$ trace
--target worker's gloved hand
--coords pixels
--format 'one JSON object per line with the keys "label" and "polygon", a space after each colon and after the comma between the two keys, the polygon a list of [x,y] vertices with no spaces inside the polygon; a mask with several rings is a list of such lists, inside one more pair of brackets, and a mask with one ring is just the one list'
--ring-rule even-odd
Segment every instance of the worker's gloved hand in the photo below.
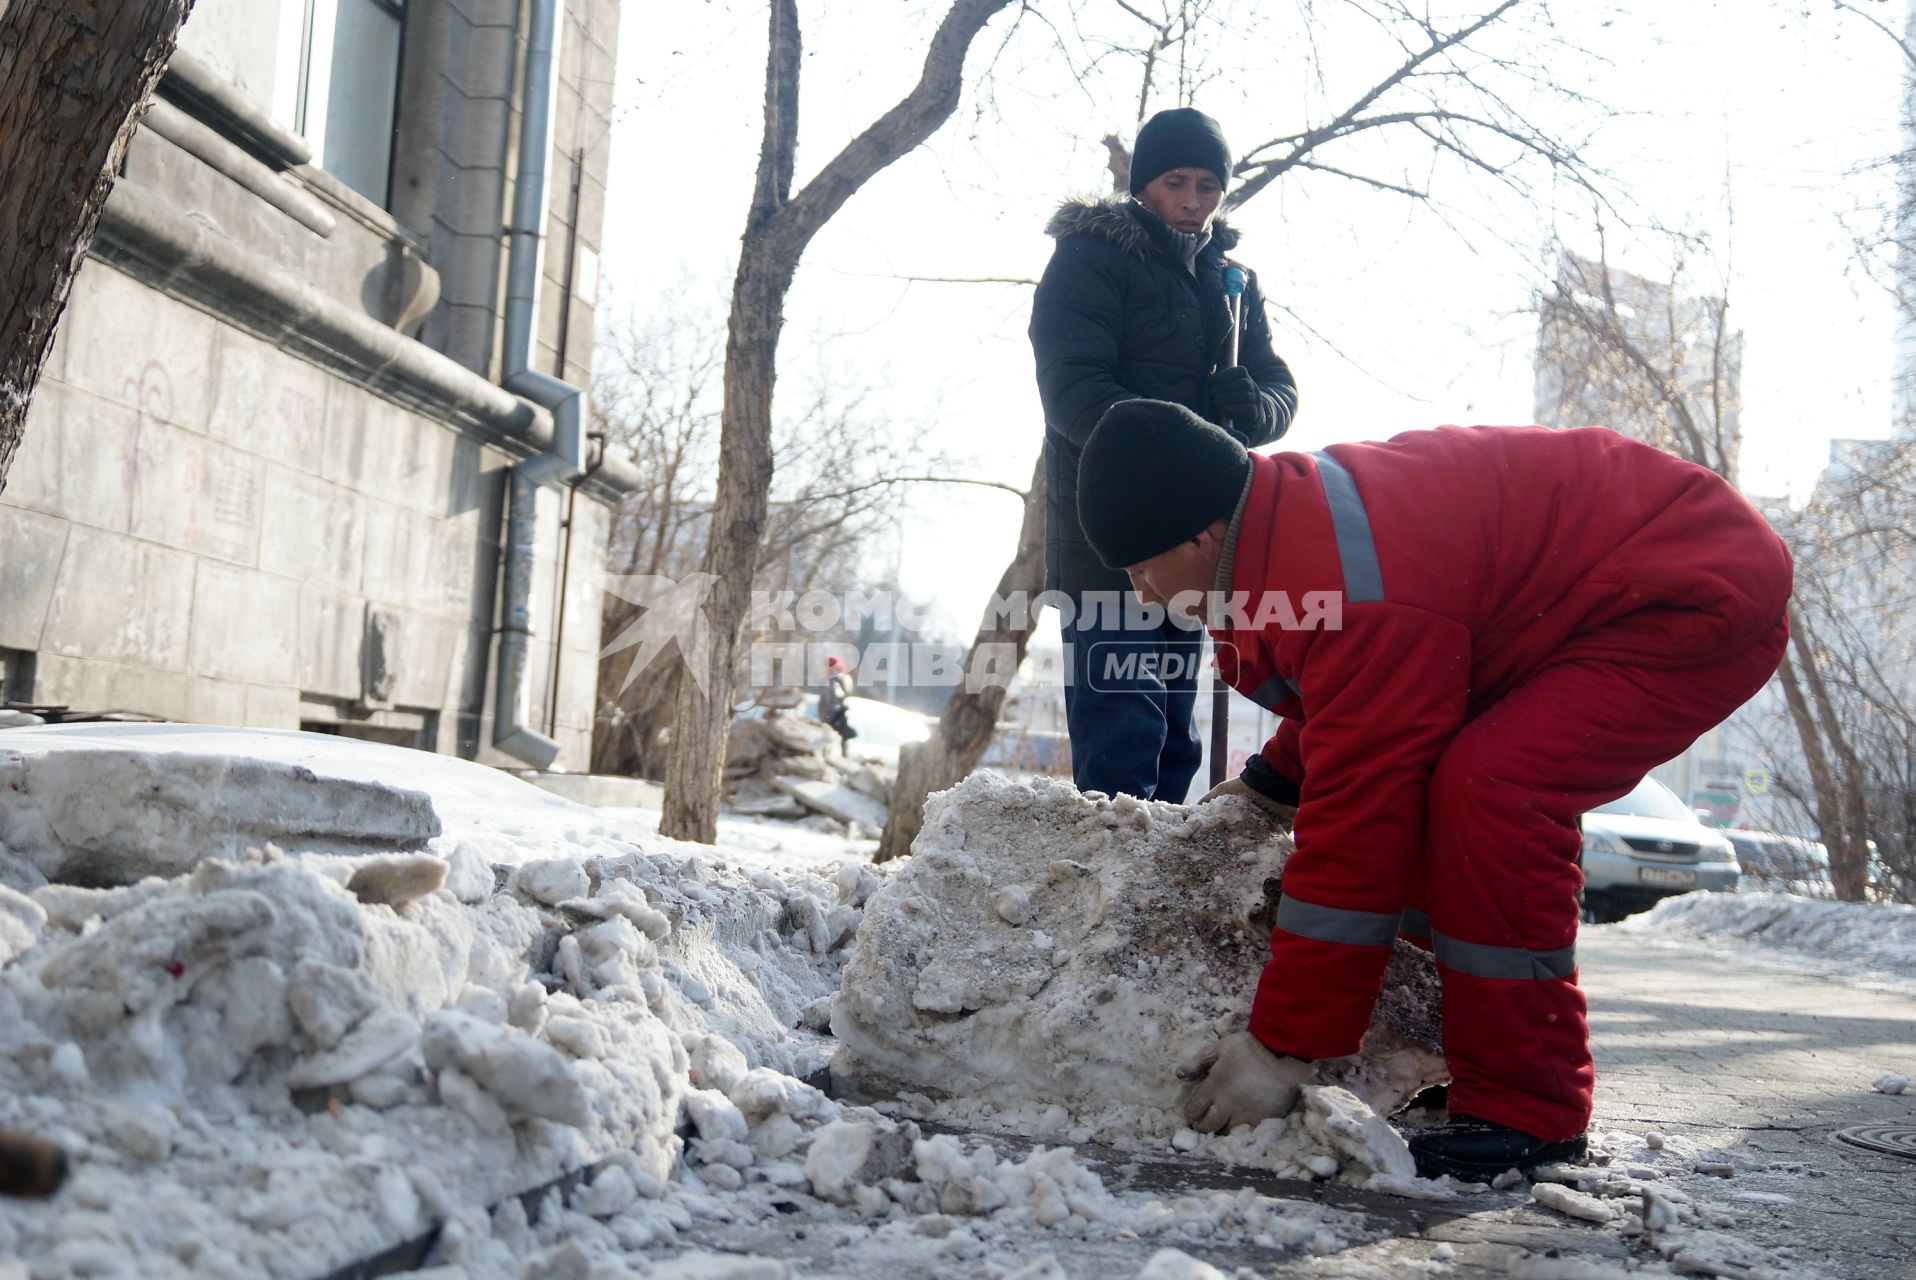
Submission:
{"label": "worker's gloved hand", "polygon": [[1247,799],[1262,809],[1279,828],[1287,832],[1291,830],[1297,810],[1295,806],[1282,803],[1252,787],[1241,776],[1224,781],[1208,791],[1197,803],[1202,804],[1226,796],[1238,796]]}
{"label": "worker's gloved hand", "polygon": [[1247,369],[1241,365],[1217,369],[1209,375],[1209,389],[1212,402],[1221,413],[1228,416],[1231,429],[1242,437],[1256,441],[1268,439],[1275,430],[1275,411],[1271,399],[1263,392]]}
{"label": "worker's gloved hand", "polygon": [[1201,1132],[1224,1133],[1241,1124],[1254,1125],[1264,1120],[1288,1115],[1296,1106],[1302,1085],[1311,1077],[1313,1062],[1274,1053],[1247,1031],[1239,1031],[1215,1043],[1207,1052],[1179,1066],[1179,1076],[1196,1080],[1184,1103],[1183,1115],[1191,1127]]}

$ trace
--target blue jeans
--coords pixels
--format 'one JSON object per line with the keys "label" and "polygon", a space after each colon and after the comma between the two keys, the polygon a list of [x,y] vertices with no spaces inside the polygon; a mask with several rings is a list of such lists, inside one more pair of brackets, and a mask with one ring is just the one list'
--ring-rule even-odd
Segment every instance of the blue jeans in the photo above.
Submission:
{"label": "blue jeans", "polygon": [[1065,693],[1074,782],[1080,790],[1182,803],[1201,759],[1201,745],[1193,724],[1202,631],[1169,621],[1148,630],[1126,629],[1107,614],[1087,616],[1083,609],[1062,631],[1072,674]]}

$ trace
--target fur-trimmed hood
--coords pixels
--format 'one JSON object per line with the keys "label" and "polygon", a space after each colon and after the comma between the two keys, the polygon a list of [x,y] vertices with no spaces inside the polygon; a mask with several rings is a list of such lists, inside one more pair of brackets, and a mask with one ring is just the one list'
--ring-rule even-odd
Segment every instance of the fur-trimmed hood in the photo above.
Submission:
{"label": "fur-trimmed hood", "polygon": [[[1045,234],[1059,239],[1075,234],[1089,234],[1098,236],[1139,257],[1148,257],[1156,247],[1150,230],[1140,215],[1151,216],[1129,196],[1104,199],[1074,198],[1063,203],[1044,226]],[[1212,242],[1223,252],[1230,252],[1239,242],[1239,233],[1219,216],[1211,224]]]}

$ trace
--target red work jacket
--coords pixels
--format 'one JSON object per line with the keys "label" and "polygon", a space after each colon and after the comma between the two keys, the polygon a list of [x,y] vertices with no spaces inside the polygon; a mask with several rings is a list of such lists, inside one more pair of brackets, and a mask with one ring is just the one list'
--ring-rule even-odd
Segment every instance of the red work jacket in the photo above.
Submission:
{"label": "red work jacket", "polygon": [[[1353,918],[1395,919],[1424,841],[1428,785],[1439,757],[1464,723],[1549,664],[1584,657],[1671,668],[1703,662],[1766,631],[1777,619],[1776,575],[1789,582],[1788,552],[1758,513],[1716,473],[1601,428],[1445,427],[1374,443],[1335,445],[1315,454],[1252,455],[1252,482],[1237,534],[1231,588],[1240,612],[1218,630],[1220,672],[1236,689],[1283,717],[1261,755],[1302,790],[1294,854],[1285,871],[1284,897]],[[1272,1048],[1308,1059],[1356,1052],[1382,981],[1389,945],[1352,947],[1289,933],[1279,924],[1250,1026]]]}

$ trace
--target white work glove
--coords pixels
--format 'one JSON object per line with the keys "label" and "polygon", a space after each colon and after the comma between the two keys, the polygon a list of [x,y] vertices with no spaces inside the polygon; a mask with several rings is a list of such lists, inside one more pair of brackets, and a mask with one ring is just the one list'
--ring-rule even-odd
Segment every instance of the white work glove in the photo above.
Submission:
{"label": "white work glove", "polygon": [[1185,1101],[1182,1114],[1194,1130],[1221,1134],[1240,1124],[1254,1125],[1264,1120],[1288,1115],[1296,1106],[1302,1085],[1311,1078],[1313,1062],[1275,1053],[1245,1030],[1220,1039],[1206,1052],[1180,1066],[1178,1076],[1196,1081]]}
{"label": "white work glove", "polygon": [[1237,796],[1248,800],[1259,807],[1284,831],[1290,831],[1297,811],[1295,806],[1284,804],[1266,795],[1245,783],[1240,776],[1222,782],[1208,791],[1197,803],[1204,804],[1225,796]]}

